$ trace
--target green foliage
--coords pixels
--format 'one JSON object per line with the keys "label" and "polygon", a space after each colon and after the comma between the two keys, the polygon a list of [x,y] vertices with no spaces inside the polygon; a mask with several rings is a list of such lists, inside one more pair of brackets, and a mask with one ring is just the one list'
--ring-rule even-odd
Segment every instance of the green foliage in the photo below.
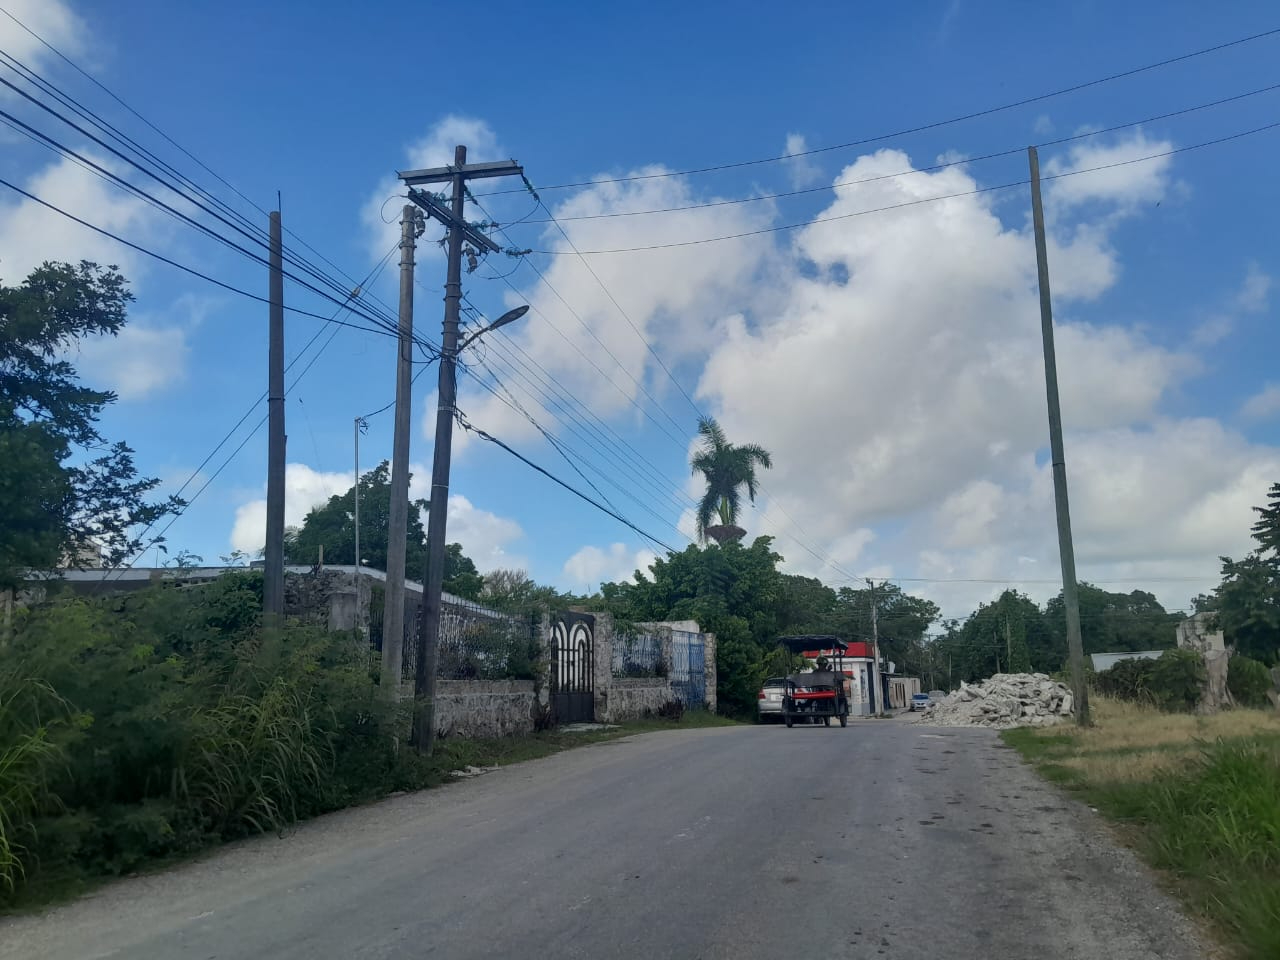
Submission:
{"label": "green foliage", "polygon": [[1267,693],[1273,688],[1270,672],[1264,664],[1245,656],[1238,654],[1231,656],[1228,667],[1228,689],[1237,705],[1250,708],[1266,708],[1269,704]]}
{"label": "green foliage", "polygon": [[1259,543],[1258,554],[1267,558],[1273,563],[1280,562],[1280,481],[1271,486],[1268,493],[1269,501],[1266,506],[1253,508],[1260,517],[1252,527],[1252,536]]}
{"label": "green foliage", "polygon": [[[328,502],[309,511],[300,527],[287,530],[285,538],[285,559],[290,564],[309,565],[317,563],[322,546],[325,564],[355,564],[354,486],[343,494],[331,496]],[[363,565],[386,571],[390,507],[390,462],[384,461],[360,478],[360,545]],[[484,582],[473,561],[464,555],[460,543],[446,545],[444,591],[470,599],[478,599]],[[424,577],[427,558],[426,534],[421,514],[430,507],[426,500],[411,501],[406,528],[406,570],[409,578]]]}
{"label": "green foliage", "polygon": [[183,505],[176,498],[154,503],[146,499],[160,481],[138,478],[129,446],[109,443],[98,430],[99,416],[116,396],[84,386],[68,357],[80,342],[98,336],[118,334],[125,322],[126,307],[132,298],[121,275],[114,269],[83,262],[78,265],[44,263],[16,287],[0,285],[0,518],[0,587],[13,587],[25,569],[50,569],[92,545],[108,564],[117,564],[140,547],[134,531]]}
{"label": "green foliage", "polygon": [[1259,737],[1237,741],[1219,741],[1205,747],[1199,760],[1188,769],[1164,774],[1153,782],[1113,786],[1095,799],[1111,814],[1147,826],[1146,845],[1157,867],[1175,872],[1188,880],[1197,906],[1219,920],[1246,949],[1246,956],[1262,960],[1280,956],[1280,744],[1273,738]]}
{"label": "green foliage", "polygon": [[[1160,650],[1172,647],[1176,640],[1176,624],[1184,618],[1181,612],[1168,612],[1150,592],[1136,590],[1129,593],[1107,591],[1083,581],[1078,588],[1082,643],[1085,654],[1109,652],[1130,652]],[[1046,604],[1044,619],[1058,663],[1065,662],[1067,651],[1065,605],[1061,592]]]}
{"label": "green foliage", "polygon": [[1152,691],[1155,661],[1151,659],[1133,659],[1119,660],[1111,667],[1096,674],[1092,684],[1099,693],[1125,700],[1138,702],[1155,703],[1156,699]]}
{"label": "green foliage", "polygon": [[50,804],[48,778],[55,766],[64,761],[63,751],[51,735],[58,725],[70,719],[69,712],[49,685],[11,668],[0,672],[0,893],[14,891],[25,872],[24,861],[28,844],[35,839],[34,821]]}
{"label": "green foliage", "polygon": [[[65,599],[18,612],[6,658],[21,665],[23,685],[0,676],[0,825],[11,865],[1,876],[38,881],[62,874],[85,876],[122,873],[154,858],[176,855],[249,832],[281,829],[296,819],[385,793],[410,778],[395,751],[395,731],[403,729],[403,717],[376,697],[377,665],[357,638],[298,623],[270,631],[260,627],[261,573],[245,571],[225,575],[209,585],[162,584],[129,594],[90,599]],[[42,693],[44,708],[32,710],[33,691]]]}
{"label": "green foliage", "polygon": [[713,417],[700,417],[697,428],[703,444],[691,461],[693,473],[702,473],[708,487],[698,505],[696,523],[699,540],[705,543],[708,529],[716,519],[722,525],[735,525],[741,504],[741,488],[745,487],[750,500],[754,502],[757,491],[756,467],[768,468],[772,466],[771,455],[763,447],[753,444],[739,446],[729,443],[723,430]]}
{"label": "green foliage", "polygon": [[1272,561],[1255,554],[1238,561],[1222,557],[1222,582],[1214,593],[1212,607],[1217,627],[1223,631],[1226,640],[1238,653],[1266,663],[1280,663],[1280,561]]}
{"label": "green foliage", "polygon": [[1206,679],[1206,670],[1202,655],[1196,651],[1181,649],[1169,649],[1153,662],[1149,681],[1151,692],[1157,705],[1168,711],[1190,711],[1195,707],[1200,697],[1202,687]]}

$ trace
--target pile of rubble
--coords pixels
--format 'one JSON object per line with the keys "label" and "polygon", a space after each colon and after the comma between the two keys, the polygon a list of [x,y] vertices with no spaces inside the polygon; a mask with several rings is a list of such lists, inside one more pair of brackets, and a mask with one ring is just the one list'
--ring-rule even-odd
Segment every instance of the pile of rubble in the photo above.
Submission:
{"label": "pile of rubble", "polygon": [[946,726],[983,726],[999,728],[1053,725],[1072,715],[1074,697],[1068,687],[1044,674],[999,674],[973,685],[962,683],[959,689],[924,711],[918,722]]}

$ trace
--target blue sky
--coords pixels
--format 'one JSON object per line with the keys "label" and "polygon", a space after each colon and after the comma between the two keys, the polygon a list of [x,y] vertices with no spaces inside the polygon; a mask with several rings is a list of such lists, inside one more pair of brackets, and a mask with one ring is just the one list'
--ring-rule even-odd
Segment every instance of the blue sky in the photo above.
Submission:
{"label": "blue sky", "polygon": [[[499,242],[559,254],[493,258],[467,278],[467,297],[490,317],[521,301],[535,310],[477,354],[459,396],[466,416],[579,488],[585,472],[634,524],[677,548],[689,541],[687,452],[698,410],[719,416],[734,440],[762,442],[777,460],[744,526],[775,535],[790,568],[837,584],[865,574],[901,578],[959,615],[1009,581],[1042,599],[1057,574],[1027,188],[971,193],[1026,178],[1025,153],[896,177],[900,173],[1140,120],[1279,84],[1280,34],[1023,107],[857,147],[685,177],[651,176],[862,140],[998,106],[1278,27],[1273,4],[1233,3],[1208,15],[1202,4],[804,4],[487,4],[482,14],[453,24],[442,6],[406,18],[403,5],[113,2],[0,1],[263,210],[281,193],[285,226],[342,269],[344,285],[367,275],[395,243],[396,169],[441,162],[466,141],[473,160],[518,159],[580,251],[663,244],[807,223],[800,229],[658,251],[586,255],[593,277],[527,193],[481,198],[489,214],[513,225]],[[1230,142],[1046,183],[1064,406],[1081,576],[1154,591],[1172,607],[1213,583],[1219,554],[1247,550],[1250,507],[1280,475],[1280,388],[1276,387],[1274,159],[1280,128]],[[8,193],[0,197],[0,277],[11,283],[43,257],[119,261],[138,294],[130,329],[117,343],[85,345],[84,375],[121,393],[104,427],[136,448],[140,466],[176,490],[265,387],[266,308],[76,229]],[[450,530],[482,567],[525,566],[537,579],[580,590],[628,573],[659,548],[492,447],[461,437],[455,456]],[[288,396],[291,519],[351,481],[353,418],[385,405],[394,390],[394,346],[387,336],[344,329]],[[266,294],[266,271],[1,127],[4,179],[235,286]],[[1280,90],[1201,111],[1041,150],[1044,173],[1070,173],[1228,137],[1280,120]],[[251,439],[167,534],[170,547],[212,558],[259,539],[266,431]],[[246,215],[266,218],[2,15],[0,45]],[[419,259],[416,329],[438,337],[444,264],[429,229]],[[0,107],[145,186],[147,180],[7,92]],[[415,387],[415,486],[429,473],[433,368]],[[639,216],[574,218],[758,196],[815,187],[803,196]],[[365,468],[389,454],[391,417],[381,413],[361,443]],[[563,444],[564,456],[477,380],[510,394]],[[395,256],[368,292],[386,313],[396,301]],[[291,315],[286,333],[292,357],[321,322]],[[335,306],[290,283],[287,303],[328,316]],[[651,179],[543,188],[643,173]],[[187,494],[226,459],[224,447]]]}

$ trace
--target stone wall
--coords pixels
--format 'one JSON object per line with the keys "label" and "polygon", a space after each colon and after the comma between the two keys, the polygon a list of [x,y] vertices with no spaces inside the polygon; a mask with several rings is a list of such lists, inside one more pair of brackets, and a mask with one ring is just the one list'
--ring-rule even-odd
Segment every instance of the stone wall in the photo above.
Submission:
{"label": "stone wall", "polygon": [[[642,718],[647,714],[654,713],[673,698],[669,682],[664,678],[635,678],[631,679],[612,679],[603,698],[597,695],[597,720],[601,722],[616,723]],[[598,704],[603,699],[603,709]]]}
{"label": "stone wall", "polygon": [[437,689],[436,726],[441,736],[457,736],[469,738],[491,738],[532,734],[537,709],[538,695],[533,681],[461,681],[439,680]]}

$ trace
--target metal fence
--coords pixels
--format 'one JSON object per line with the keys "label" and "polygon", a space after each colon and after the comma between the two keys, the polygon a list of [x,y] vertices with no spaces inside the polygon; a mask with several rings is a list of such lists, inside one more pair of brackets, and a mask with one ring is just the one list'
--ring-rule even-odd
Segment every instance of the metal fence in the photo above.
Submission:
{"label": "metal fence", "polygon": [[671,685],[673,693],[688,709],[702,709],[706,703],[705,664],[705,643],[703,634],[677,630],[672,631],[672,658]]}
{"label": "metal fence", "polygon": [[655,633],[619,625],[615,623],[612,641],[612,675],[617,678],[667,677],[668,667],[663,656],[661,637]]}
{"label": "metal fence", "polygon": [[[441,679],[478,680],[534,679],[542,652],[540,638],[540,615],[535,612],[525,615],[507,614],[470,601],[443,602],[440,623],[437,675]],[[407,594],[405,600],[404,642],[402,654],[402,676],[407,683],[413,683],[416,672],[421,601],[419,595]],[[381,651],[383,610],[382,592],[374,591],[370,612],[370,642]]]}

